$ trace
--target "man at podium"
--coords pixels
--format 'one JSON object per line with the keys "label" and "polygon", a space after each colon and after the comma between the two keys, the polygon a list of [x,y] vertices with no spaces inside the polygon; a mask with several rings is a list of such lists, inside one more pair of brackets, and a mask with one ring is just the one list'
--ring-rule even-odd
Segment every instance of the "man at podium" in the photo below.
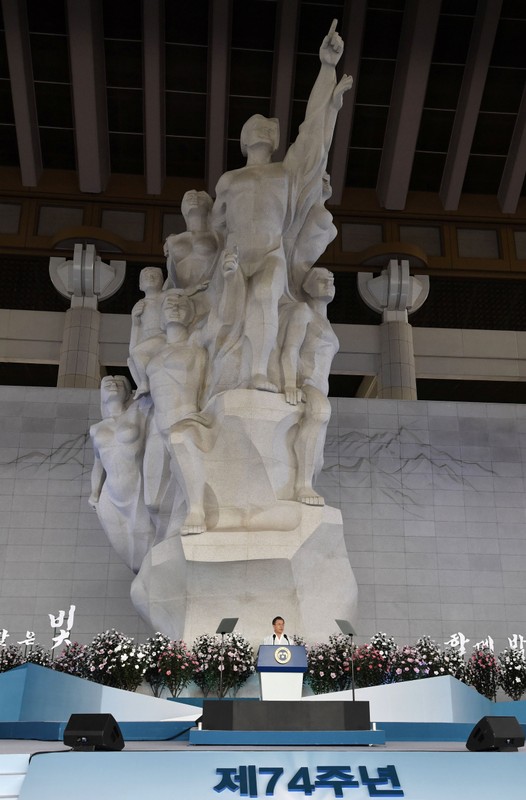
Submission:
{"label": "man at podium", "polygon": [[272,621],[274,633],[265,637],[263,643],[265,645],[290,645],[294,643],[292,642],[284,631],[285,623],[284,619],[280,616],[276,616]]}

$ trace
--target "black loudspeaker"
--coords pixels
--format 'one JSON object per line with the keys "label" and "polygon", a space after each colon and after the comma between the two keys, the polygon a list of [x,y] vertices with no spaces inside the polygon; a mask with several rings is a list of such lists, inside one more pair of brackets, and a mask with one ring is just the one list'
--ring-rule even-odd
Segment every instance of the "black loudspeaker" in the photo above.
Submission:
{"label": "black loudspeaker", "polygon": [[525,735],[516,717],[510,716],[485,716],[478,722],[470,734],[466,743],[467,749],[471,751],[507,751],[514,752],[525,744]]}
{"label": "black loudspeaker", "polygon": [[65,729],[63,740],[64,744],[77,751],[121,751],[124,747],[124,741],[118,724],[111,714],[72,714]]}

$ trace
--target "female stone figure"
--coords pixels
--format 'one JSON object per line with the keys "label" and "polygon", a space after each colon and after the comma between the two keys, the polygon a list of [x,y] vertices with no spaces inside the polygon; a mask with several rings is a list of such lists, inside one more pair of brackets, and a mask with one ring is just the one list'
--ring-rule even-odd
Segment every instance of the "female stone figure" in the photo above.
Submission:
{"label": "female stone figure", "polygon": [[191,190],[186,192],[182,199],[181,206],[181,211],[187,227],[186,231],[179,234],[172,234],[167,237],[164,247],[164,253],[167,259],[168,279],[165,288],[190,288],[198,285],[211,277],[219,244],[218,236],[210,227],[210,213],[212,206],[212,198],[204,191]]}
{"label": "female stone figure", "polygon": [[91,492],[89,503],[96,510],[102,525],[113,547],[129,567],[137,574],[145,555],[153,542],[155,532],[144,502],[142,477],[141,473],[147,417],[149,407],[145,401],[131,403],[131,387],[126,377],[117,375],[104,377],[101,383],[101,407],[102,421],[93,425],[90,430],[94,452],[94,462],[91,478]]}

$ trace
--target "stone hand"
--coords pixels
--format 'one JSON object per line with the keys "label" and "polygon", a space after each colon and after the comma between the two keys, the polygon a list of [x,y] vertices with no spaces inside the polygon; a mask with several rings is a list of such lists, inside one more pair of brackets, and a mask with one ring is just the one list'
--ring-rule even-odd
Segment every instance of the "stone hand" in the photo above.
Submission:
{"label": "stone hand", "polygon": [[132,317],[133,317],[135,321],[139,321],[140,316],[143,314],[145,306],[145,301],[143,300],[139,300],[136,304],[132,310]]}
{"label": "stone hand", "polygon": [[286,402],[292,405],[297,405],[304,400],[303,393],[302,389],[295,386],[285,386],[285,390],[284,390]]}
{"label": "stone hand", "polygon": [[222,268],[223,274],[226,278],[234,274],[237,270],[239,266],[239,260],[238,256],[237,247],[233,251],[225,250],[223,254]]}
{"label": "stone hand", "polygon": [[341,79],[336,86],[333,93],[332,100],[333,104],[337,109],[341,108],[343,101],[343,95],[346,91],[350,90],[353,84],[353,80],[352,76],[348,76],[344,74]]}
{"label": "stone hand", "polygon": [[343,40],[336,31],[337,21],[338,20],[334,19],[327,35],[324,39],[320,48],[319,54],[321,63],[331,66],[335,66],[338,62],[343,52],[344,46]]}

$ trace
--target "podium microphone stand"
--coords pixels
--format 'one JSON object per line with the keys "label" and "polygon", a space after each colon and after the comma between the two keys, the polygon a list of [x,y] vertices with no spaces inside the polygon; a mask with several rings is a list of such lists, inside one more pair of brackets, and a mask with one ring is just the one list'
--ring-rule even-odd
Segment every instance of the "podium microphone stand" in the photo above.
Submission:
{"label": "podium microphone stand", "polygon": [[350,637],[351,653],[351,678],[352,700],[354,703],[355,699],[355,689],[354,666],[354,651],[353,638],[356,634],[355,630],[347,620],[336,619],[335,621],[343,634]]}
{"label": "podium microphone stand", "polygon": [[219,697],[222,698],[223,673],[224,669],[224,635],[232,633],[234,630],[239,618],[223,618],[219,624],[215,634],[221,634],[220,663],[219,694]]}

